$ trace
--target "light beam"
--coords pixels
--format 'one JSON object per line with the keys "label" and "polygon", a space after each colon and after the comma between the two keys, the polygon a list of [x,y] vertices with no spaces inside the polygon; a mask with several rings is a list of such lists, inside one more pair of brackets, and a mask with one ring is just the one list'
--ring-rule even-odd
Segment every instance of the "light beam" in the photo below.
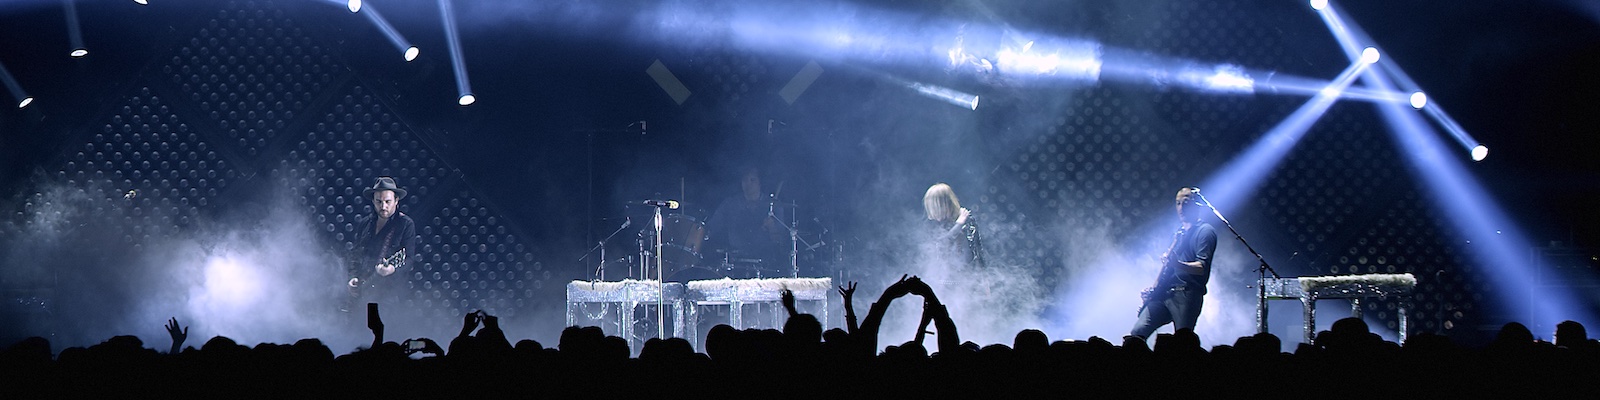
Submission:
{"label": "light beam", "polygon": [[73,0],[63,0],[63,4],[68,32],[69,42],[73,48],[68,55],[73,58],[81,58],[88,55],[88,50],[84,45],[81,33],[80,23]]}
{"label": "light beam", "polygon": [[[369,21],[382,32],[386,39],[401,52],[405,61],[409,62],[414,60],[418,55],[419,49],[411,44],[379,13],[377,9],[371,6],[366,6],[364,14]],[[359,9],[359,1],[353,1]]]}
{"label": "light beam", "polygon": [[457,28],[451,0],[439,0],[438,3],[444,27],[458,91],[458,105],[467,106],[475,103],[476,99],[471,90],[466,71]]}
{"label": "light beam", "polygon": [[3,64],[0,64],[0,82],[2,82],[9,92],[18,102],[17,109],[25,108],[33,102],[34,98],[30,96],[23,90],[15,79],[4,66]]}

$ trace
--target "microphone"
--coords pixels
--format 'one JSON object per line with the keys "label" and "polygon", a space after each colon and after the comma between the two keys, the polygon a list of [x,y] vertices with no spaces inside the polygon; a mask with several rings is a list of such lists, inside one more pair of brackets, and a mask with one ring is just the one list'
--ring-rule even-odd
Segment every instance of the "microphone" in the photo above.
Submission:
{"label": "microphone", "polygon": [[665,207],[668,209],[678,209],[680,205],[678,201],[672,200],[645,200],[642,204],[649,206],[661,207]]}

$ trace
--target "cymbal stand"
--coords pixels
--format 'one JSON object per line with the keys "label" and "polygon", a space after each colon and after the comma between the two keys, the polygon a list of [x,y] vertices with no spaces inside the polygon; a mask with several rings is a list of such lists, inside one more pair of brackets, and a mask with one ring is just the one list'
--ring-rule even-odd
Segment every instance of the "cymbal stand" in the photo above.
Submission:
{"label": "cymbal stand", "polygon": [[789,256],[791,271],[791,278],[798,278],[798,253],[800,244],[804,244],[807,250],[811,250],[826,244],[821,242],[813,245],[804,239],[799,237],[799,232],[795,227],[798,225],[797,208],[790,213],[791,222],[787,223],[778,218],[775,213],[776,205],[775,195],[773,195],[772,200],[769,204],[769,209],[768,218],[772,219],[789,234],[791,245]]}
{"label": "cymbal stand", "polygon": [[591,281],[604,281],[604,266],[607,259],[605,252],[605,243],[627,228],[631,225],[631,219],[626,219],[624,223],[616,230],[603,239],[599,241],[596,247],[592,248],[582,257],[577,261],[582,262],[598,249],[600,253],[599,260],[599,264],[591,275]]}

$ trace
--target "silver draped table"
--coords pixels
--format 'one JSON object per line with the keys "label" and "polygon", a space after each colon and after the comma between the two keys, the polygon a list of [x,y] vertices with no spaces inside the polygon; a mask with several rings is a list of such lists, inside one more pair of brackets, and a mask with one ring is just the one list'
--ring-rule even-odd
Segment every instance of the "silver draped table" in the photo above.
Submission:
{"label": "silver draped table", "polygon": [[685,309],[685,287],[683,283],[669,282],[661,288],[655,280],[629,280],[610,282],[572,281],[566,286],[566,326],[574,326],[576,313],[585,304],[600,303],[603,307],[613,304],[618,306],[620,336],[628,340],[631,346],[634,339],[634,309],[641,305],[650,305],[660,301],[665,307],[670,307],[673,320],[672,337],[685,337],[686,328]]}
{"label": "silver draped table", "polygon": [[[822,313],[818,318],[825,328],[828,320],[828,305],[829,293],[834,289],[830,278],[783,278],[761,279],[725,279],[688,281],[686,285],[686,297],[692,306],[688,308],[688,326],[690,339],[699,348],[698,316],[698,306],[729,306],[729,325],[737,329],[744,329],[742,306],[748,304],[780,304],[782,290],[789,289],[794,293],[797,304],[803,301],[820,302]],[[776,327],[782,325],[775,320]]]}
{"label": "silver draped table", "polygon": [[1320,299],[1350,299],[1352,304],[1352,316],[1360,319],[1362,315],[1361,303],[1363,299],[1372,298],[1383,299],[1394,296],[1399,302],[1396,312],[1398,320],[1398,340],[1403,344],[1406,339],[1408,330],[1407,311],[1410,305],[1411,295],[1416,283],[1415,276],[1408,274],[1376,274],[1317,277],[1267,278],[1263,281],[1258,301],[1257,320],[1258,332],[1267,333],[1267,300],[1299,300],[1302,304],[1304,316],[1303,331],[1304,343],[1314,343],[1316,301]]}

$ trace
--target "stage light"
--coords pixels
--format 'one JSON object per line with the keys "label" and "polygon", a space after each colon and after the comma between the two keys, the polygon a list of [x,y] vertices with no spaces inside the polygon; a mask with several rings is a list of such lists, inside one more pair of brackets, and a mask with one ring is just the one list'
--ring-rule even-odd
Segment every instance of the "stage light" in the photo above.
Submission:
{"label": "stage light", "polygon": [[1207,189],[1207,197],[1212,197],[1219,207],[1228,208],[1240,201],[1246,201],[1249,195],[1286,156],[1328,109],[1339,99],[1342,92],[1355,81],[1361,72],[1366,70],[1369,64],[1353,63],[1343,71],[1313,97],[1268,131],[1254,144],[1219,170],[1211,174],[1201,185]]}
{"label": "stage light", "polygon": [[1179,74],[1184,81],[1190,85],[1213,91],[1240,93],[1253,93],[1255,82],[1246,73],[1242,67],[1224,64],[1215,66],[1209,73],[1205,71],[1185,71]]}
{"label": "stage light", "polygon": [[18,106],[19,109],[24,108],[33,102],[33,98],[23,91],[15,79],[4,66],[3,64],[0,64],[0,83],[3,83],[11,95],[19,101]]}
{"label": "stage light", "polygon": [[462,106],[472,105],[475,101],[475,97],[472,93],[466,70],[455,20],[451,0],[439,0],[438,4],[447,40],[447,46],[451,56],[451,61],[458,90],[458,104]]}
{"label": "stage light", "polygon": [[65,17],[68,29],[69,42],[72,47],[69,56],[75,58],[80,58],[85,56],[89,53],[84,44],[82,39],[79,19],[77,15],[75,6],[73,0],[63,0],[63,5]]}
{"label": "stage light", "polygon": [[1328,4],[1328,0],[1310,0],[1310,5],[1314,10],[1321,11],[1325,9]]}
{"label": "stage light", "polygon": [[[1456,140],[1457,144],[1470,153],[1474,153],[1479,143],[1437,104],[1432,104],[1417,84],[1394,63],[1384,63],[1366,74],[1370,81],[1381,81],[1382,85],[1368,84],[1380,92],[1395,92],[1397,88],[1402,93],[1412,93],[1409,104],[1415,109],[1419,109],[1436,122]],[[1357,57],[1352,49],[1357,43],[1372,43],[1373,41],[1358,25],[1345,21],[1331,6],[1320,13],[1332,32],[1346,50],[1348,57]],[[1366,51],[1361,56],[1365,62]]]}
{"label": "stage light", "polygon": [[[1540,272],[1528,263],[1527,249],[1534,247],[1521,232],[1516,223],[1462,164],[1448,154],[1453,153],[1418,113],[1407,111],[1398,103],[1378,103],[1378,110],[1399,145],[1414,177],[1435,194],[1429,197],[1444,214],[1458,217],[1444,218],[1472,248],[1471,252],[1485,275],[1497,286],[1492,293],[1506,310],[1518,316],[1514,318],[1536,330],[1552,326],[1558,321],[1569,319],[1588,324],[1597,323],[1596,315],[1579,300],[1584,294],[1542,286],[1538,279]],[[1424,113],[1444,125],[1458,141],[1466,145],[1475,161],[1487,157],[1487,147],[1472,140],[1435,104],[1427,104]],[[1370,71],[1362,77],[1370,85],[1379,90],[1396,90],[1395,83],[1381,73]],[[1403,90],[1416,88],[1392,63],[1379,66],[1398,79],[1405,79]]]}
{"label": "stage light", "polygon": [[1006,47],[995,53],[995,66],[1002,73],[1027,76],[1058,76],[1075,79],[1098,80],[1101,71],[1102,63],[1099,53],[1098,44],[1088,43],[1064,43],[1054,48],[1040,49],[1030,45],[1026,50],[1014,50]]}
{"label": "stage light", "polygon": [[134,0],[135,3],[142,5],[148,5],[148,0]]}
{"label": "stage light", "polygon": [[369,21],[382,32],[386,39],[399,51],[401,51],[405,61],[409,62],[415,59],[419,52],[418,48],[412,45],[392,26],[387,21],[382,15],[377,8],[368,5],[363,13]]}
{"label": "stage light", "polygon": [[362,7],[362,0],[348,0],[346,5],[350,12],[355,13],[359,12]]}
{"label": "stage light", "polygon": [[961,107],[970,109],[975,111],[978,103],[978,96],[936,85],[911,82],[906,86],[928,97],[939,100]]}
{"label": "stage light", "polygon": [[1373,47],[1366,47],[1361,54],[1361,60],[1363,63],[1370,64],[1376,63],[1379,59],[1380,55],[1377,49]]}

